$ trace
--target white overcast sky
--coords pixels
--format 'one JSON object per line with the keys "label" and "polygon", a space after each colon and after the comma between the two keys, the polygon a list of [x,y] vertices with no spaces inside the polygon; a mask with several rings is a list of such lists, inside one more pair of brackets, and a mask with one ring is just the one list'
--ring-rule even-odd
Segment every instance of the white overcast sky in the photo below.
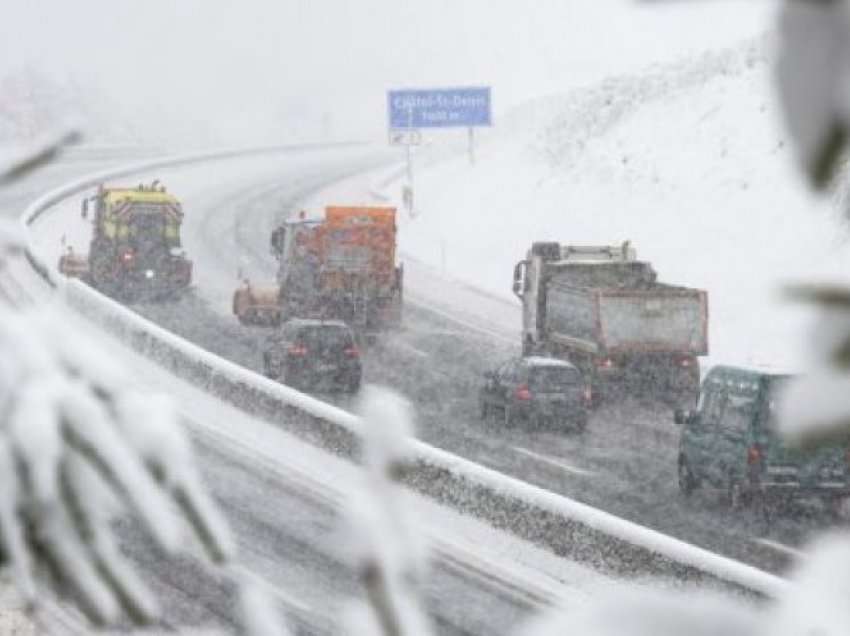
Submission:
{"label": "white overcast sky", "polygon": [[0,75],[28,67],[104,91],[132,116],[170,119],[265,122],[327,111],[341,130],[375,131],[384,124],[386,88],[402,86],[493,85],[496,113],[531,97],[551,93],[711,47],[727,45],[769,29],[774,3],[739,0],[643,2],[618,0],[236,0],[3,0],[0,4]]}

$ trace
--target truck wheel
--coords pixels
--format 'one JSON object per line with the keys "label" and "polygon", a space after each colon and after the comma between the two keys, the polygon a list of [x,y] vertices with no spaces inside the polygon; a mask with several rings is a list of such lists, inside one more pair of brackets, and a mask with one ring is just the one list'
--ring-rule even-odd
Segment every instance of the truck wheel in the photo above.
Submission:
{"label": "truck wheel", "polygon": [[344,385],[344,392],[351,394],[357,393],[359,391],[361,384],[361,379],[359,376],[346,381]]}
{"label": "truck wheel", "polygon": [[281,375],[279,371],[274,368],[271,361],[270,356],[266,353],[263,358],[264,375],[271,379],[279,379]]}
{"label": "truck wheel", "polygon": [[698,483],[692,472],[684,455],[680,455],[678,462],[678,483],[681,493],[687,497],[691,495],[698,486]]}
{"label": "truck wheel", "polygon": [[514,418],[511,408],[506,404],[503,410],[503,421],[506,426],[510,426],[513,422]]}
{"label": "truck wheel", "polygon": [[845,498],[838,496],[834,496],[828,497],[823,502],[826,509],[827,513],[832,520],[836,522],[840,522],[844,515],[844,506]]}
{"label": "truck wheel", "polygon": [[578,433],[583,433],[586,431],[588,420],[588,413],[585,411],[583,411],[576,416],[574,427]]}
{"label": "truck wheel", "polygon": [[490,414],[490,410],[488,404],[483,400],[479,400],[480,404],[480,418],[483,420],[487,420]]}

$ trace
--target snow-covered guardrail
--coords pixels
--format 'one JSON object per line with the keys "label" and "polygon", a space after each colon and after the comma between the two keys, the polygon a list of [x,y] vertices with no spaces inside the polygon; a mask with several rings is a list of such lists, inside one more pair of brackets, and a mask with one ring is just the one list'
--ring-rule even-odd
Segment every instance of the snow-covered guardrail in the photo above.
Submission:
{"label": "snow-covered guardrail", "polygon": [[[658,576],[679,581],[712,581],[722,586],[758,596],[776,596],[786,584],[783,579],[553,493],[420,442],[414,442],[411,449],[412,465],[406,479],[411,488],[437,501],[484,520],[556,554],[620,576]],[[65,280],[31,248],[27,255],[34,268],[53,286],[61,285],[67,302],[71,307],[179,377],[192,382],[213,395],[285,429],[318,446],[351,459],[358,458],[361,420],[342,410],[270,380],[211,353],[175,335],[76,280]],[[156,168],[275,151],[268,148],[178,157],[142,163],[92,175],[48,193],[29,206],[21,219],[27,227],[58,202],[105,180]]]}

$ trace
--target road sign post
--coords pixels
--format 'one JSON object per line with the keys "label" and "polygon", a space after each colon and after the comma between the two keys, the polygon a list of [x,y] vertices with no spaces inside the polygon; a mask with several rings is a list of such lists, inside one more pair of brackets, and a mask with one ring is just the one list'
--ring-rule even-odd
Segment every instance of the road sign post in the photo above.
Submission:
{"label": "road sign post", "polygon": [[416,146],[421,144],[421,134],[419,130],[413,129],[391,129],[388,136],[390,145],[399,146]]}

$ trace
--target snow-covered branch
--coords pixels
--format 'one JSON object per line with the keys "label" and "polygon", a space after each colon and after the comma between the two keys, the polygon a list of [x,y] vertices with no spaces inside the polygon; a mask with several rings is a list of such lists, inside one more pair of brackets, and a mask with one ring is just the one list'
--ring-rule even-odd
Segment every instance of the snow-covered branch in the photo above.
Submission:
{"label": "snow-covered branch", "polygon": [[352,564],[366,595],[367,605],[353,605],[345,614],[343,628],[346,634],[362,636],[428,636],[432,631],[422,600],[422,590],[427,568],[426,551],[415,520],[409,494],[400,483],[408,463],[408,443],[414,429],[410,403],[391,390],[369,386],[364,388],[361,400],[361,411],[365,428],[363,445],[364,481],[353,494],[347,516],[350,531]]}
{"label": "snow-covered branch", "polygon": [[778,91],[786,122],[803,171],[815,187],[822,188],[829,183],[837,171],[842,153],[847,145],[850,128],[850,6],[846,0],[822,1],[797,1],[785,1],[780,17],[778,62],[776,70]]}
{"label": "snow-covered branch", "polygon": [[44,564],[58,587],[74,597],[90,619],[99,624],[113,623],[123,612],[139,624],[157,620],[159,606],[117,550],[110,521],[126,505],[133,509],[160,547],[172,552],[180,545],[181,525],[169,498],[176,502],[213,561],[222,562],[232,557],[235,550],[227,525],[206,493],[193,464],[191,450],[179,424],[176,408],[167,396],[146,396],[138,393],[123,368],[77,332],[70,338],[66,327],[48,309],[36,308],[23,311],[2,310],[0,323],[0,403],[3,415],[0,425],[0,469],[5,475],[0,512],[4,553],[16,573],[22,592],[29,603],[37,601],[34,574]]}

